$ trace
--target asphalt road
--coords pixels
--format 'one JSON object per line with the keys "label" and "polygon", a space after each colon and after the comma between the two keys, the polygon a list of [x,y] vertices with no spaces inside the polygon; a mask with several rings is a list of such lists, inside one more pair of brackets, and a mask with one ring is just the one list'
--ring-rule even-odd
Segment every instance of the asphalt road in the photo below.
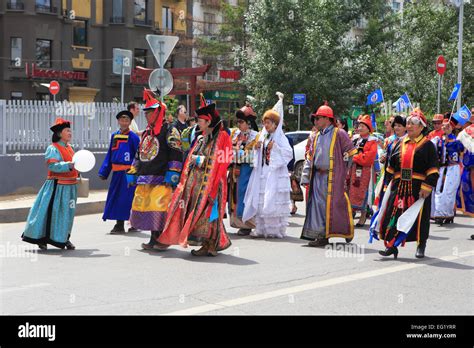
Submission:
{"label": "asphalt road", "polygon": [[425,260],[414,259],[415,243],[409,243],[401,249],[398,260],[380,257],[377,251],[383,248],[381,243],[368,244],[368,227],[357,229],[353,243],[346,245],[341,238],[330,240],[335,243],[329,248],[310,248],[299,237],[304,219],[303,215],[292,216],[287,239],[253,239],[237,236],[235,229],[228,228],[233,245],[215,258],[208,257],[200,258],[192,256],[189,248],[173,247],[165,252],[141,251],[140,244],[149,240],[149,232],[143,232],[120,235],[107,234],[114,222],[103,222],[99,214],[76,217],[71,239],[78,249],[73,251],[61,250],[51,247],[46,251],[38,251],[36,246],[25,243],[19,240],[25,223],[0,224],[0,314],[286,314],[474,314],[473,283],[474,241],[469,238],[474,232],[474,219],[461,216],[456,217],[455,224],[440,227],[432,223]]}

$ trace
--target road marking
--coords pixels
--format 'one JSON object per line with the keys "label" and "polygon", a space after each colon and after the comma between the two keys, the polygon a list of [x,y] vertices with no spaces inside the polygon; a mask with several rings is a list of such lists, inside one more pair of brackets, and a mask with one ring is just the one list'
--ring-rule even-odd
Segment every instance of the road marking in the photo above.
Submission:
{"label": "road marking", "polygon": [[193,307],[187,309],[166,313],[169,315],[193,315],[200,314],[212,311],[265,300],[306,291],[317,289],[339,284],[380,276],[402,271],[409,270],[444,261],[450,261],[470,256],[474,256],[474,250],[461,253],[457,256],[445,256],[438,259],[434,259],[421,263],[413,263],[394,266],[381,269],[368,271],[356,274],[349,275],[323,280],[301,285],[284,288],[278,290],[265,292],[258,294],[222,301],[215,304],[209,304]]}
{"label": "road marking", "polygon": [[0,289],[0,293],[5,293],[17,291],[22,290],[26,290],[43,287],[49,286],[52,284],[48,283],[35,283],[37,284],[33,284],[16,287],[12,287],[3,289]]}

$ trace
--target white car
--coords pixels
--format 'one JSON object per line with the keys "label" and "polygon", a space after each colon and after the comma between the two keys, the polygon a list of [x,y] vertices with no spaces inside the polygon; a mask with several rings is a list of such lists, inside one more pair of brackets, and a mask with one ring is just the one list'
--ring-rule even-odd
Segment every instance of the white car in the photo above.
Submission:
{"label": "white car", "polygon": [[303,168],[305,156],[305,151],[308,138],[312,131],[296,131],[292,132],[284,133],[287,137],[292,139],[294,148],[295,155],[295,159],[294,172],[296,177],[299,182],[301,174]]}

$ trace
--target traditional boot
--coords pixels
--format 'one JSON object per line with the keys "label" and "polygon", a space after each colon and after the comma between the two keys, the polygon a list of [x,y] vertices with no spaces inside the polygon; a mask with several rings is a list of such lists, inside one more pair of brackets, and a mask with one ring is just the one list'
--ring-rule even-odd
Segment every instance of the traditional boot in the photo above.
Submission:
{"label": "traditional boot", "polygon": [[208,256],[212,256],[214,257],[218,255],[216,248],[216,242],[215,240],[211,240],[208,245]]}
{"label": "traditional boot", "polygon": [[415,256],[417,258],[424,258],[425,255],[426,241],[423,241],[418,244]]}
{"label": "traditional boot", "polygon": [[379,251],[379,254],[383,256],[389,256],[394,255],[394,259],[397,259],[398,255],[398,251],[397,247],[394,246],[386,248],[384,251]]}
{"label": "traditional boot", "polygon": [[75,248],[75,246],[68,240],[65,244],[66,249],[69,250],[74,250]]}
{"label": "traditional boot", "polygon": [[203,243],[202,247],[198,250],[192,250],[191,253],[192,255],[197,256],[204,256],[208,255],[209,246],[207,241]]}
{"label": "traditional boot", "polygon": [[315,247],[320,247],[325,246],[329,244],[329,242],[328,238],[317,238],[317,239],[308,243],[308,246]]}
{"label": "traditional boot", "polygon": [[118,220],[117,221],[117,222],[113,228],[110,232],[110,234],[114,234],[125,233],[124,225],[124,221]]}
{"label": "traditional boot", "polygon": [[247,236],[251,233],[251,229],[239,229],[237,233],[237,235],[242,236]]}
{"label": "traditional boot", "polygon": [[148,243],[142,243],[141,245],[142,249],[147,250],[152,250],[154,245],[156,242],[157,231],[151,231],[151,235],[150,239]]}

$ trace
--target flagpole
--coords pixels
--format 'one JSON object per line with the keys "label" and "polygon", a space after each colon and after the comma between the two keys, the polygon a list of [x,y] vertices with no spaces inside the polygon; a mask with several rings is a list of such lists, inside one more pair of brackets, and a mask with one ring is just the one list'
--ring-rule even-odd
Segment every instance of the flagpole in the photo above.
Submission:
{"label": "flagpole", "polygon": [[[382,100],[385,107],[385,102],[383,93],[383,89],[381,88],[380,87],[382,98]],[[385,121],[387,121],[387,114],[386,109],[384,106],[385,112]]]}

